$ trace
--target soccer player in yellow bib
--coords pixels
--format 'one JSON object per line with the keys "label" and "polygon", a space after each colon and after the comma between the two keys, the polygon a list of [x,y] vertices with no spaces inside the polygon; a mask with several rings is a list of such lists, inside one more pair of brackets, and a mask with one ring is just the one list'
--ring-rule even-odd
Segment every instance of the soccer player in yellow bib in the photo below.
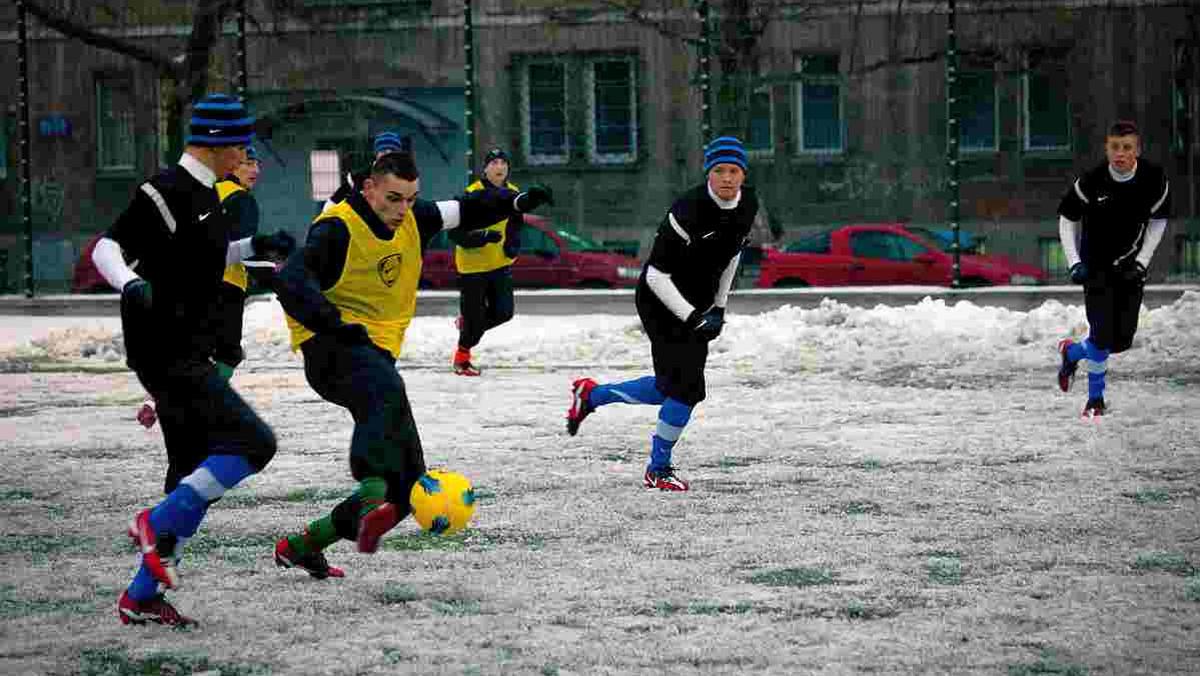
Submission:
{"label": "soccer player in yellow bib", "polygon": [[524,192],[498,189],[465,194],[456,199],[437,202],[419,199],[419,171],[410,152],[392,152],[376,159],[361,189],[319,215],[310,228],[305,245],[282,265],[275,288],[285,312],[293,347],[303,354],[306,380],[321,397],[349,410],[354,420],[349,463],[352,476],[359,482],[357,490],[328,514],[308,524],[303,532],[277,541],[274,555],[277,566],[301,568],[317,579],[345,576],[342,570],[330,566],[322,550],[340,539],[356,540],[359,552],[374,553],[382,536],[408,514],[410,489],[425,471],[424,454],[403,381],[395,366],[414,311],[423,250],[438,231],[455,228],[477,229],[551,201],[550,190],[537,185]]}
{"label": "soccer player in yellow bib", "polygon": [[[512,266],[519,246],[518,233],[524,221],[517,215],[493,224],[484,229],[471,231],[455,230],[448,236],[456,245],[454,252],[460,293],[459,339],[452,361],[454,372],[465,376],[478,376],[482,372],[471,362],[471,349],[478,344],[485,332],[510,320],[514,313]],[[500,148],[494,148],[485,155],[480,179],[466,187],[466,192],[472,192],[497,187],[519,190],[518,186],[507,181],[510,170],[509,156]]]}
{"label": "soccer player in yellow bib", "polygon": [[[213,357],[219,373],[228,379],[236,368],[244,359],[245,354],[241,344],[245,303],[249,281],[246,263],[240,262],[226,266],[215,312],[217,339]],[[246,159],[240,163],[236,169],[214,185],[227,213],[231,214],[233,227],[229,236],[232,241],[257,234],[259,223],[259,209],[255,198],[252,193],[260,174],[260,161],[251,144],[246,149]]]}

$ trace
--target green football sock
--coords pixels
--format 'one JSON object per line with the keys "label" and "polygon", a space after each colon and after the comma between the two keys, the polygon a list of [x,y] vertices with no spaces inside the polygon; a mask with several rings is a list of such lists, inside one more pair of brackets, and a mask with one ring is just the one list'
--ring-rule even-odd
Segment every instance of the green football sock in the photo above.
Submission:
{"label": "green football sock", "polygon": [[215,361],[215,366],[220,377],[226,381],[230,380],[234,372],[234,367],[220,361]]}
{"label": "green football sock", "polygon": [[359,514],[360,518],[382,505],[386,500],[387,483],[382,477],[367,477],[360,482],[359,486],[358,493],[362,501]]}
{"label": "green football sock", "polygon": [[331,515],[327,515],[310,523],[303,534],[288,536],[288,542],[292,549],[302,556],[315,552],[319,552],[339,539]]}

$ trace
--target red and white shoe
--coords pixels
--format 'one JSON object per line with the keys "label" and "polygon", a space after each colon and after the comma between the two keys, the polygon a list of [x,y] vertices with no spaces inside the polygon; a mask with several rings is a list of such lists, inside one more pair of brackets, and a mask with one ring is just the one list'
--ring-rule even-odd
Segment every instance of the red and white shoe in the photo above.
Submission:
{"label": "red and white shoe", "polygon": [[117,609],[119,619],[123,625],[141,625],[147,622],[152,622],[164,625],[177,627],[194,626],[198,624],[194,619],[185,616],[180,613],[160,594],[150,599],[142,601],[136,601],[130,598],[126,590],[119,599]]}
{"label": "red and white shoe", "polygon": [[481,376],[481,371],[471,363],[471,354],[469,350],[464,350],[461,348],[457,348],[454,355],[452,364],[455,374],[463,376]]}
{"label": "red and white shoe", "polygon": [[299,568],[305,571],[314,578],[320,580],[331,577],[340,578],[345,577],[345,572],[341,569],[330,565],[323,552],[312,552],[306,555],[300,555],[291,547],[287,537],[278,542],[274,551],[274,561],[277,566],[285,568]]}
{"label": "red and white shoe", "polygon": [[1106,404],[1103,398],[1097,398],[1088,400],[1080,416],[1085,420],[1094,420],[1105,416],[1107,412]]}
{"label": "red and white shoe", "polygon": [[154,426],[157,420],[157,415],[154,400],[147,399],[144,403],[135,416],[138,423],[142,425],[144,428],[149,429]]}
{"label": "red and white shoe", "polygon": [[384,503],[360,518],[357,540],[357,550],[362,553],[373,553],[377,550],[379,541],[384,535],[398,524],[401,517],[392,503]]}
{"label": "red and white shoe", "polygon": [[574,381],[572,387],[572,394],[571,405],[566,416],[568,435],[576,436],[581,422],[596,409],[589,402],[591,392],[598,384],[591,378],[582,378]]}
{"label": "red and white shoe", "polygon": [[158,537],[149,520],[151,509],[146,509],[139,513],[130,524],[127,533],[130,537],[135,539],[142,554],[142,562],[148,569],[155,580],[169,588],[179,588],[179,577],[173,561],[173,552],[158,552]]}
{"label": "red and white shoe", "polygon": [[656,488],[660,490],[682,492],[689,490],[689,483],[676,475],[673,467],[668,467],[663,470],[647,470],[644,477],[644,485],[648,488]]}

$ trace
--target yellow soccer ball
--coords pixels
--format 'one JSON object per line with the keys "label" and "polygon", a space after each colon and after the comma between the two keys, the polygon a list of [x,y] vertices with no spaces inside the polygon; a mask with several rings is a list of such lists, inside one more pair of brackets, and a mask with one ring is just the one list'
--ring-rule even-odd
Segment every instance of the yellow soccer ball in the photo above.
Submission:
{"label": "yellow soccer ball", "polygon": [[470,481],[461,474],[443,469],[430,469],[414,484],[410,494],[410,504],[414,518],[424,531],[434,534],[451,534],[463,530],[472,518],[475,506],[474,490]]}

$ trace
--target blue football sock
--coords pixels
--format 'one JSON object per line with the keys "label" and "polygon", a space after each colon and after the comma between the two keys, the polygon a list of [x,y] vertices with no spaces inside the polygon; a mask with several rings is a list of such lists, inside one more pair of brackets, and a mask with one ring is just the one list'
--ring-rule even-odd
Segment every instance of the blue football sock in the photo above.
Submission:
{"label": "blue football sock", "polygon": [[226,491],[255,472],[247,459],[241,456],[212,456],[207,459],[193,472],[183,479],[169,495],[150,512],[150,523],[156,532],[173,534],[180,537],[190,537],[194,535],[207,509],[209,503],[220,498]]}
{"label": "blue football sock", "polygon": [[655,376],[645,376],[635,379],[613,384],[597,385],[588,396],[589,405],[596,407],[611,403],[647,404],[654,405],[662,404],[665,398],[663,394],[657,389]]}
{"label": "blue football sock", "polygon": [[1071,342],[1067,349],[1067,357],[1072,363],[1076,363],[1082,359],[1086,358],[1086,353],[1087,351],[1084,343],[1076,342]]}
{"label": "blue football sock", "polygon": [[1100,399],[1104,398],[1107,360],[1110,350],[1099,348],[1089,339],[1085,342],[1088,377],[1088,389],[1089,399]]}
{"label": "blue football sock", "polygon": [[661,471],[671,466],[671,458],[673,448],[691,417],[692,407],[672,398],[666,398],[660,409],[656,431],[652,438],[651,458],[648,470],[653,471]]}
{"label": "blue football sock", "polygon": [[152,598],[158,594],[158,583],[151,574],[148,568],[142,564],[127,589],[130,598],[136,601],[143,601]]}

